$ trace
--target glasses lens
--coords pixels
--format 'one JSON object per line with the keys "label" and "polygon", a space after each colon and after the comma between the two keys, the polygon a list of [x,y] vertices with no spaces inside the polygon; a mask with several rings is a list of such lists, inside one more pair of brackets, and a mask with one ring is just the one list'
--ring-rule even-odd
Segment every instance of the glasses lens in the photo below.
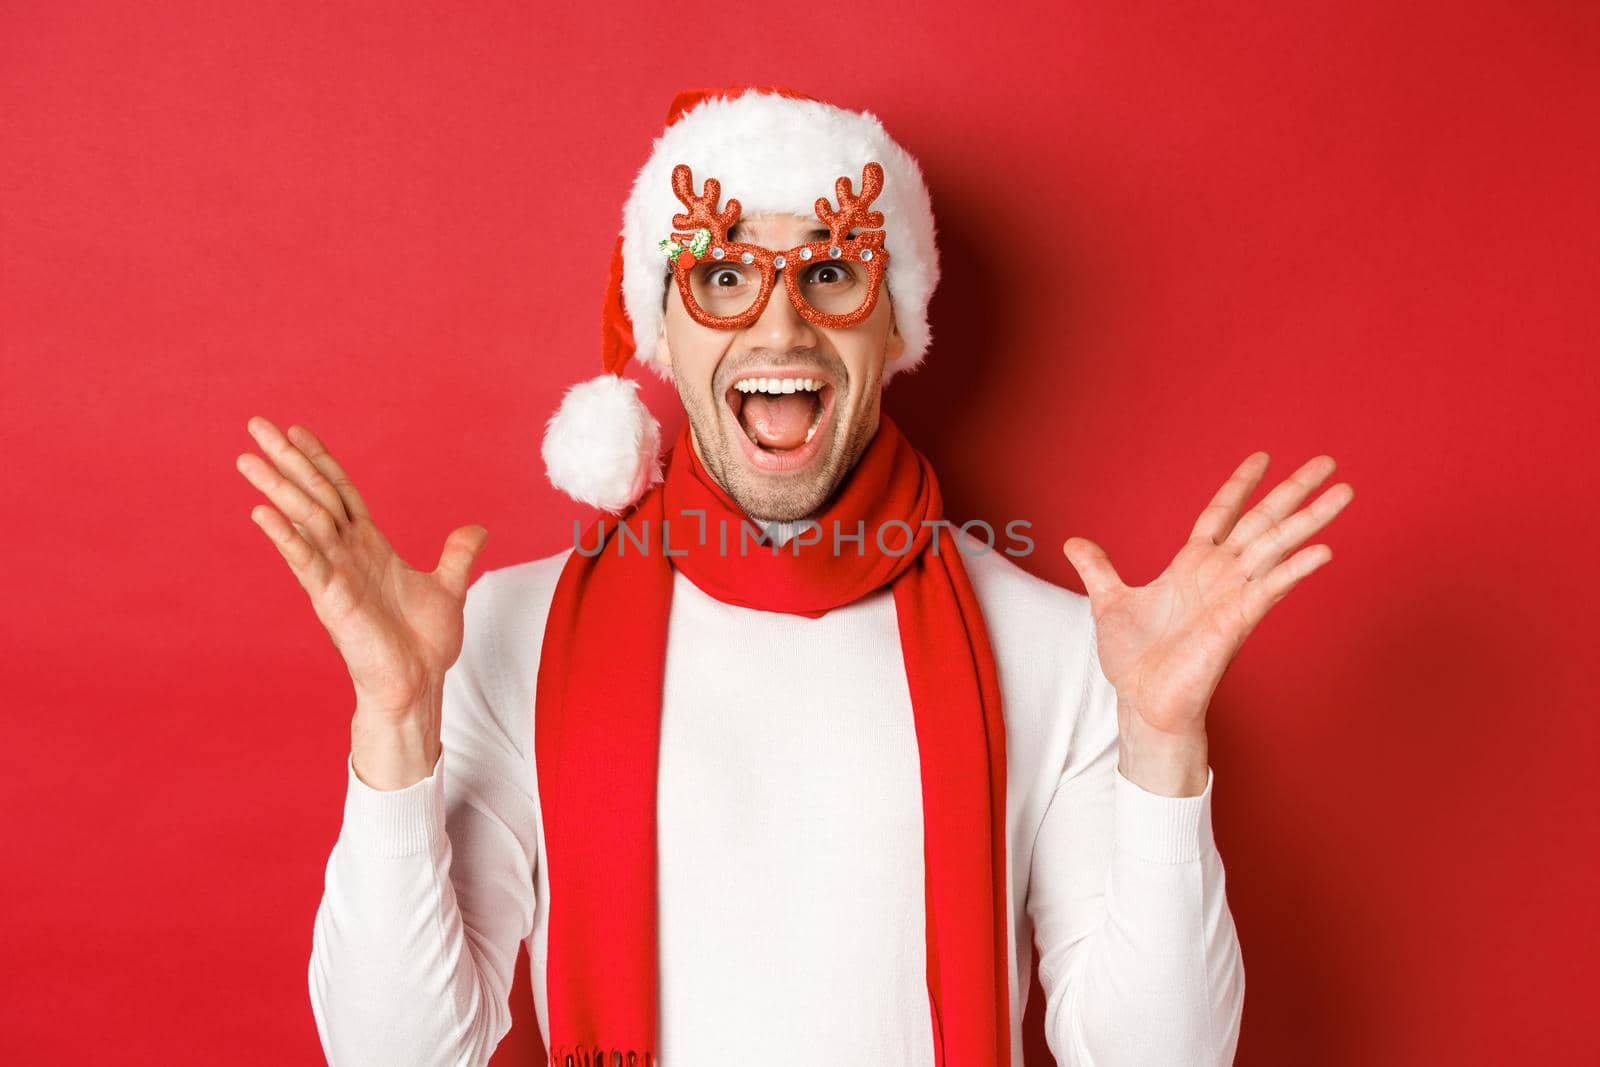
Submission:
{"label": "glasses lens", "polygon": [[870,276],[865,264],[848,260],[840,259],[823,261],[800,266],[796,278],[801,297],[813,310],[826,315],[846,315],[858,310],[866,301],[871,287]]}
{"label": "glasses lens", "polygon": [[762,281],[760,269],[754,264],[708,260],[693,265],[689,273],[691,288],[695,301],[704,312],[714,317],[729,317],[743,313],[754,304],[760,292]]}

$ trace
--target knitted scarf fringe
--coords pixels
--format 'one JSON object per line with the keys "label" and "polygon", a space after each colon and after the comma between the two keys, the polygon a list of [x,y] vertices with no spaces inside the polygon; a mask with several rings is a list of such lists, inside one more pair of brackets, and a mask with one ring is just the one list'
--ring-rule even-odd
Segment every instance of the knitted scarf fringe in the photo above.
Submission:
{"label": "knitted scarf fringe", "polygon": [[656,1062],[654,1054],[650,1052],[624,1051],[613,1048],[610,1052],[598,1046],[560,1046],[550,1052],[549,1067],[655,1067]]}

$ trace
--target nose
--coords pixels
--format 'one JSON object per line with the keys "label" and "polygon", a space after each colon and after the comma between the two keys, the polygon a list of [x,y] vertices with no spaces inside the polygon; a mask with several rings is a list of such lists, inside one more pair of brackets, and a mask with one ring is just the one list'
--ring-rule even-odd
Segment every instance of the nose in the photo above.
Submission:
{"label": "nose", "polygon": [[776,273],[774,286],[766,306],[750,328],[750,341],[752,346],[781,350],[814,346],[817,340],[813,326],[797,310],[790,298],[783,277],[783,267]]}

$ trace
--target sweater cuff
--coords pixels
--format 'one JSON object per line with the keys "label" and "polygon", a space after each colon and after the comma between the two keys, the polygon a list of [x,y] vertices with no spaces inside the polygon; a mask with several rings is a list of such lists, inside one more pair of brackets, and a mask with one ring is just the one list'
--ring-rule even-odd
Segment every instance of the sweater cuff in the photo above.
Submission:
{"label": "sweater cuff", "polygon": [[1152,862],[1167,864],[1197,861],[1205,850],[1213,846],[1210,808],[1214,775],[1209,765],[1207,781],[1202,794],[1185,797],[1171,797],[1149,792],[1126,778],[1118,768],[1115,772],[1115,838],[1117,846],[1134,855]]}
{"label": "sweater cuff", "polygon": [[355,772],[352,752],[347,758],[347,786],[341,838],[363,852],[388,857],[406,856],[428,851],[437,836],[444,834],[443,762],[442,752],[429,776],[405,788],[394,790],[380,790],[365,783]]}

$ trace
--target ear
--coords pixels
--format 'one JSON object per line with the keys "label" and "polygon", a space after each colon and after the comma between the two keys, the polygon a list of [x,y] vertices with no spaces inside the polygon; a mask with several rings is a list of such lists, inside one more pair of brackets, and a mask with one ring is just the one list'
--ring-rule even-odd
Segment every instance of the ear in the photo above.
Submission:
{"label": "ear", "polygon": [[891,301],[891,330],[886,343],[885,354],[886,362],[895,360],[904,354],[906,347],[904,338],[898,329],[897,317],[893,314]]}
{"label": "ear", "polygon": [[675,316],[688,314],[682,304],[682,299],[669,272],[662,294],[662,314],[659,321],[656,345],[651,361],[660,370],[664,370],[670,376],[672,369],[672,354],[668,337],[668,325]]}
{"label": "ear", "polygon": [[664,322],[658,334],[653,360],[669,370],[672,368],[672,356]]}

